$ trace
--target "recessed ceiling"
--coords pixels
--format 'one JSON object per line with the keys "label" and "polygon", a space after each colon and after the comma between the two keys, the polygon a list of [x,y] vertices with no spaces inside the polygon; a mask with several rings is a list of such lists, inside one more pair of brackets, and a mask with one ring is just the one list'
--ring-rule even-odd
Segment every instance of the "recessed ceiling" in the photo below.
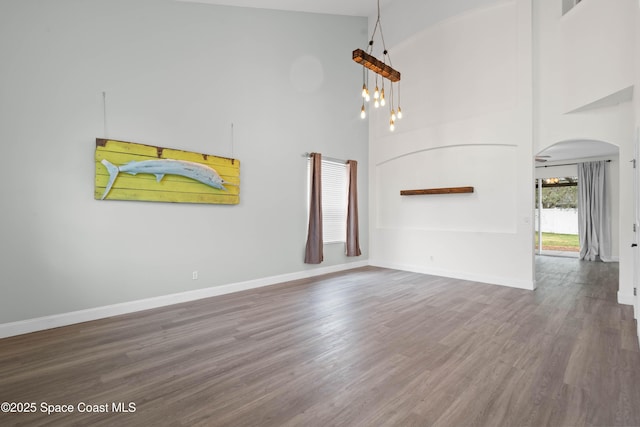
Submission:
{"label": "recessed ceiling", "polygon": [[[356,16],[375,16],[377,13],[377,0],[176,0],[179,1],[243,7],[284,10],[291,11]],[[382,8],[394,0],[380,0],[380,7]]]}

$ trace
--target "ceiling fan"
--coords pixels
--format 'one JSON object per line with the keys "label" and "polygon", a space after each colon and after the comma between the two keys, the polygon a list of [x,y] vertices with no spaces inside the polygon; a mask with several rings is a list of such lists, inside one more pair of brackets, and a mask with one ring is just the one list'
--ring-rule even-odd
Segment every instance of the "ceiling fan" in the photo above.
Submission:
{"label": "ceiling fan", "polygon": [[538,155],[536,156],[535,157],[535,161],[538,162],[546,162],[549,160],[546,160],[552,156],[546,155]]}

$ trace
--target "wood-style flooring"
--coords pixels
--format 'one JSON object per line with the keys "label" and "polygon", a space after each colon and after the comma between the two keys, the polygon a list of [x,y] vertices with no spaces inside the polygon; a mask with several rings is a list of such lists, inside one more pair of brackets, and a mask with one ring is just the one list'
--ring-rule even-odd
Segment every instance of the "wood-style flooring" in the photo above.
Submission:
{"label": "wood-style flooring", "polygon": [[[0,413],[0,425],[192,426],[640,426],[640,354],[631,307],[616,304],[618,264],[588,263],[566,258],[539,257],[537,264],[538,288],[535,292],[393,270],[370,267],[36,333],[0,340],[0,402],[36,402],[36,414]],[[74,413],[42,414],[41,403],[74,405]],[[78,413],[79,403],[108,406],[109,413]],[[112,403],[135,403],[135,412],[114,413]]]}

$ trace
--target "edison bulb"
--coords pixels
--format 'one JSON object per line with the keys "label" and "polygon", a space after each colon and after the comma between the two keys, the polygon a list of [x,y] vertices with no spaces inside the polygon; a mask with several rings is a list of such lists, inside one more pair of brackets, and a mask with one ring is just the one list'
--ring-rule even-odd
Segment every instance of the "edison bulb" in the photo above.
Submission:
{"label": "edison bulb", "polygon": [[374,93],[374,99],[378,99],[380,96],[380,92],[378,87],[376,85]]}
{"label": "edison bulb", "polygon": [[386,102],[384,97],[382,96],[380,99],[380,104],[381,106],[385,106]]}
{"label": "edison bulb", "polygon": [[368,91],[366,85],[367,84],[363,84],[362,93],[362,97],[365,98],[367,97]]}
{"label": "edison bulb", "polygon": [[398,107],[397,116],[398,119],[402,119],[402,112],[400,107]]}
{"label": "edison bulb", "polygon": [[365,99],[366,102],[369,102],[370,100],[370,96],[368,91],[367,91]]}
{"label": "edison bulb", "polygon": [[391,120],[390,123],[390,127],[389,127],[392,132],[395,130],[395,124],[393,120]]}
{"label": "edison bulb", "polygon": [[375,99],[374,103],[374,107],[377,108],[379,108],[380,104],[379,100],[377,99]]}
{"label": "edison bulb", "polygon": [[395,121],[396,119],[396,114],[394,110],[392,108],[391,115],[391,121]]}
{"label": "edison bulb", "polygon": [[366,111],[364,105],[363,105],[361,110],[360,117],[363,119],[367,118],[366,117]]}

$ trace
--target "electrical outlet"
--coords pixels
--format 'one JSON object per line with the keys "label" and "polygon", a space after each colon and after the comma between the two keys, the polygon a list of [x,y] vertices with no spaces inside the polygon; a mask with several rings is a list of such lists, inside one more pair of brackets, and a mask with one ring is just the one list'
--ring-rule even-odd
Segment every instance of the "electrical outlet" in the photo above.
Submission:
{"label": "electrical outlet", "polygon": [[198,271],[193,271],[192,275],[192,279],[195,280],[199,279],[198,278]]}

